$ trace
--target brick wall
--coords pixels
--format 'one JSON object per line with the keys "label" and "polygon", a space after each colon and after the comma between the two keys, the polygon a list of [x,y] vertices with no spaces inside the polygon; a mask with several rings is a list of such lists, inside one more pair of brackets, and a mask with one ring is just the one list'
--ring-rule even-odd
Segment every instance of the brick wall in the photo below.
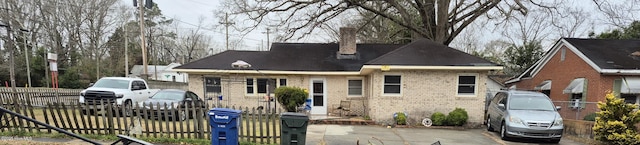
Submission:
{"label": "brick wall", "polygon": [[[524,89],[533,90],[535,86],[546,80],[551,80],[552,82],[550,97],[553,101],[570,101],[570,94],[564,94],[563,91],[575,78],[586,78],[587,82],[587,94],[586,102],[597,102],[603,100],[607,91],[611,91],[613,87],[613,80],[621,76],[607,75],[602,75],[599,73],[576,54],[565,46],[562,46],[551,58],[533,78],[528,79],[524,79],[519,82],[515,83],[518,89]],[[575,113],[564,111],[560,114],[565,118],[570,117],[575,118]],[[562,49],[566,49],[565,59],[561,61]],[[587,108],[585,109],[592,110],[596,108]]]}
{"label": "brick wall", "polygon": [[[407,112],[411,120],[415,123],[423,118],[428,117],[435,112],[441,112],[447,114],[457,107],[465,109],[469,115],[469,122],[472,124],[482,124],[483,119],[487,77],[486,71],[398,71],[382,72],[378,71],[368,76],[324,76],[290,75],[269,76],[269,77],[286,78],[288,86],[294,86],[309,89],[311,78],[325,78],[327,89],[327,112],[332,114],[333,106],[339,104],[341,100],[351,100],[352,115],[368,115],[375,121],[381,123],[391,123],[393,113],[398,112]],[[263,77],[259,76],[228,75],[224,74],[217,75],[213,74],[209,75],[189,75],[189,89],[200,96],[205,96],[202,83],[203,76],[212,77],[221,77],[222,93],[223,97],[222,105],[250,107],[255,107],[263,105],[257,101],[264,95],[256,96],[245,94],[245,77]],[[387,73],[402,74],[402,96],[382,96],[384,74],[389,74]],[[472,96],[457,96],[457,80],[459,74],[472,74],[477,75],[476,95]],[[363,78],[363,87],[364,91],[362,97],[356,97],[348,96],[348,78],[359,78]]]}
{"label": "brick wall", "polygon": [[[487,76],[486,72],[462,71],[397,71],[381,72],[380,71],[372,73],[371,97],[369,100],[369,109],[371,118],[378,123],[393,123],[393,113],[398,112],[406,112],[411,120],[415,123],[420,120],[436,112],[441,112],[447,114],[457,107],[463,108],[468,112],[469,118],[468,122],[471,124],[481,124],[483,121],[484,100],[486,92],[486,86]],[[457,96],[457,84],[458,74],[477,74],[476,96],[466,96],[465,97]],[[401,90],[402,96],[386,96],[382,95],[384,74],[400,74],[402,86]]]}
{"label": "brick wall", "polygon": [[[265,102],[259,102],[266,94],[253,95],[245,93],[246,84],[245,80],[247,77],[254,78],[265,78],[261,75],[239,75],[234,74],[230,75],[226,74],[212,74],[208,75],[189,75],[189,86],[188,88],[199,96],[203,98],[206,96],[210,97],[212,96],[223,95],[223,101],[219,102],[223,105],[249,107],[267,106]],[[367,85],[367,76],[320,76],[298,75],[267,75],[271,78],[283,78],[287,79],[287,86],[293,86],[305,89],[309,89],[310,85],[309,79],[314,78],[322,78],[326,80],[327,92],[326,91],[327,103],[327,112],[331,113],[333,105],[339,104],[341,100],[352,100],[352,110],[349,114],[356,115],[363,115],[366,101],[364,98],[367,94],[366,87],[363,87],[364,91],[363,97],[353,97],[349,97],[347,93],[348,89],[347,78],[363,78],[363,86]],[[221,77],[222,94],[207,94],[205,95],[203,87],[203,77]],[[217,100],[212,100],[211,103],[217,103]]]}

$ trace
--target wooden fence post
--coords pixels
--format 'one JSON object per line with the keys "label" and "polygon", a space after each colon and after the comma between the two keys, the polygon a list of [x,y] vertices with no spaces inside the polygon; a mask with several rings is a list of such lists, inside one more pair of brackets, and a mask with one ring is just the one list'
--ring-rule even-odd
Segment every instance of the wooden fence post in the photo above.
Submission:
{"label": "wooden fence post", "polygon": [[113,103],[115,103],[114,101],[112,104],[111,100],[109,100],[106,102],[107,107],[106,112],[107,114],[105,115],[107,120],[107,127],[106,127],[108,135],[109,134],[115,134],[114,125],[114,120],[113,122],[114,117],[113,112]]}

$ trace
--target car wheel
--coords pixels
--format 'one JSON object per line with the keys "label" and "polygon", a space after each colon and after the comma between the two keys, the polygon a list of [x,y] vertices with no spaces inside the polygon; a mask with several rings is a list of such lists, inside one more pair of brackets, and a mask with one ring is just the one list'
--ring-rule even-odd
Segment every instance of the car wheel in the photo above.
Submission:
{"label": "car wheel", "polygon": [[491,127],[491,120],[488,116],[487,118],[486,124],[487,128],[487,131],[493,132],[494,130],[492,125]]}
{"label": "car wheel", "polygon": [[125,109],[124,113],[123,113],[125,117],[128,117],[133,115],[133,111],[132,111],[133,109],[131,100],[126,100],[124,104]]}
{"label": "car wheel", "polygon": [[507,135],[506,127],[504,123],[502,123],[500,129],[500,136],[502,140],[507,140],[509,139]]}
{"label": "car wheel", "polygon": [[187,111],[183,110],[181,110],[178,114],[177,112],[178,117],[176,119],[179,121],[183,121],[187,120],[188,115]]}

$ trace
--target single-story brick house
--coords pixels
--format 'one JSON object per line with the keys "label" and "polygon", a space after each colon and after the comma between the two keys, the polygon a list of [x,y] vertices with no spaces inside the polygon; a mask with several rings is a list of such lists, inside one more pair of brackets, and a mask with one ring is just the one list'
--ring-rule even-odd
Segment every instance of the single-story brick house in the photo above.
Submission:
{"label": "single-story brick house", "polygon": [[[603,101],[605,96],[609,90],[618,96],[624,98],[627,103],[640,103],[640,63],[640,40],[593,39],[567,38],[560,38],[555,44],[546,54],[542,59],[517,78],[507,81],[507,85],[520,89],[537,90],[548,94],[553,101],[563,101],[570,102],[568,108],[562,110],[561,115],[566,118],[576,118],[576,111],[593,111],[597,110],[595,103],[591,103],[585,106],[585,102],[594,102]],[[576,119],[580,119],[588,113],[583,113]],[[580,104],[575,104],[575,102],[580,102]]]}
{"label": "single-story brick house", "polygon": [[[355,115],[365,115],[379,123],[390,123],[395,112],[408,112],[410,119],[421,119],[436,111],[447,113],[458,107],[466,109],[470,116],[469,122],[482,123],[487,77],[488,71],[501,70],[503,67],[482,59],[426,39],[420,39],[406,45],[390,44],[356,44],[355,28],[341,28],[341,43],[274,43],[269,51],[238,51],[230,50],[173,68],[176,71],[189,74],[189,89],[203,96],[223,96],[221,104],[252,107],[265,105],[263,97],[268,90],[266,86],[293,86],[308,89],[312,103],[311,115],[329,115],[335,104],[343,100],[351,100],[351,107]],[[239,67],[234,62],[247,63],[251,66]]]}

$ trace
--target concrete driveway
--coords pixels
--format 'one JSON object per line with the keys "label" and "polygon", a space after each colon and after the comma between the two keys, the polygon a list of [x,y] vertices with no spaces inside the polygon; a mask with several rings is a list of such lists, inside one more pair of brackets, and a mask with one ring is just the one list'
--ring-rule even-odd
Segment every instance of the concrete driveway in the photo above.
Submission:
{"label": "concrete driveway", "polygon": [[[429,145],[438,141],[443,145],[522,145],[547,144],[547,143],[535,140],[528,140],[506,141],[501,140],[496,132],[489,132],[484,129],[473,129],[461,130],[445,129],[423,128],[387,128],[379,126],[359,126],[337,125],[314,125],[307,126],[306,145],[355,145],[358,143],[361,145],[366,145],[369,143],[376,145]],[[561,145],[578,145],[583,144],[564,138],[558,143]]]}
{"label": "concrete driveway", "polygon": [[[511,139],[508,141],[501,140],[498,132],[492,132],[486,131],[482,133],[489,138],[499,143],[497,144],[510,145],[536,145],[553,144],[547,142],[543,140],[523,139]],[[567,139],[567,137],[563,137],[559,143],[556,145],[583,145],[584,143],[574,141],[570,139]]]}
{"label": "concrete driveway", "polygon": [[444,129],[418,128],[387,128],[379,126],[357,126],[335,125],[311,125],[307,127],[306,145],[355,145],[359,142],[360,145],[365,145],[369,143],[377,145],[428,145],[438,141],[443,145],[461,145],[480,144],[493,145],[498,143],[482,134],[485,130],[480,129],[458,130]]}

